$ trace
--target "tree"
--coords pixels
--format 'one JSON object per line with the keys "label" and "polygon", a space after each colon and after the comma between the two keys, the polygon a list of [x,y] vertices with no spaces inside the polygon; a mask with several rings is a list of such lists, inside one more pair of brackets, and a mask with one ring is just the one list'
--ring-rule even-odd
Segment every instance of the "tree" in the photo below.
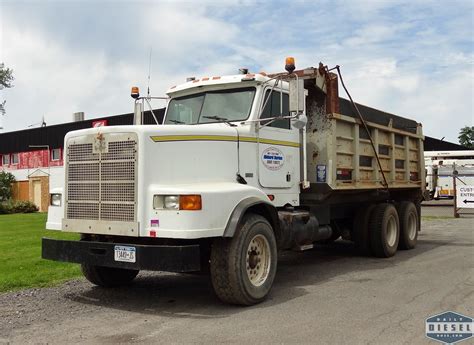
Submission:
{"label": "tree", "polygon": [[[13,70],[9,69],[10,68],[5,68],[4,63],[0,63],[0,90],[2,90],[5,88],[9,88],[13,87],[12,82],[14,79],[13,74]],[[0,103],[0,114],[3,115],[5,114],[5,106],[6,100],[4,100],[4,101]]]}
{"label": "tree", "polygon": [[461,127],[458,138],[460,144],[470,149],[474,149],[474,126],[468,127],[470,126],[466,126],[462,128]]}
{"label": "tree", "polygon": [[15,182],[15,178],[13,174],[9,173],[10,172],[1,171],[0,174],[0,202],[9,200],[12,196],[12,183]]}

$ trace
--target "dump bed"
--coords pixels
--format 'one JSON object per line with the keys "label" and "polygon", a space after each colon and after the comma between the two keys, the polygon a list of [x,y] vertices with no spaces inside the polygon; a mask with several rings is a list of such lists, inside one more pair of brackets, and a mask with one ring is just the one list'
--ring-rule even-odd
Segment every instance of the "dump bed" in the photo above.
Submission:
{"label": "dump bed", "polygon": [[[361,105],[357,105],[370,131],[370,137],[350,101],[338,97],[337,80],[327,83],[324,91],[319,87],[316,79],[305,79],[305,87],[308,91],[306,106],[306,112],[308,119],[306,138],[307,177],[311,184],[306,193],[328,193],[340,191],[357,191],[382,189],[386,190],[417,189],[422,192],[425,187],[425,180],[422,126],[415,121]],[[382,168],[380,170],[370,138],[371,136]]]}

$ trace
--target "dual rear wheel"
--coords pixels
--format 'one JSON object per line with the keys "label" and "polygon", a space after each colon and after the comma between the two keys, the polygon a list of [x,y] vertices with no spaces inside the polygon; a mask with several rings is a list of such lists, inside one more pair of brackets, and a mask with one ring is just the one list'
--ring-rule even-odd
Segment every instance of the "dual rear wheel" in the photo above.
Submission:
{"label": "dual rear wheel", "polygon": [[395,206],[391,203],[382,203],[361,208],[357,213],[354,219],[353,234],[353,238],[357,248],[362,255],[372,255],[376,257],[387,258],[395,255],[397,249],[411,249],[416,246],[419,227],[419,215],[416,207],[413,202],[404,201]]}

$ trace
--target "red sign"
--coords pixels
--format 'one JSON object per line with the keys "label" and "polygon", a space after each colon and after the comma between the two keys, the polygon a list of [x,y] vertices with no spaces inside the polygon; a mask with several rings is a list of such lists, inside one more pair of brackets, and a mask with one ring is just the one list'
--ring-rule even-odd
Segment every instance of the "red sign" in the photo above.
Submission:
{"label": "red sign", "polygon": [[98,121],[93,121],[92,123],[92,127],[98,127],[107,126],[107,120],[96,120]]}

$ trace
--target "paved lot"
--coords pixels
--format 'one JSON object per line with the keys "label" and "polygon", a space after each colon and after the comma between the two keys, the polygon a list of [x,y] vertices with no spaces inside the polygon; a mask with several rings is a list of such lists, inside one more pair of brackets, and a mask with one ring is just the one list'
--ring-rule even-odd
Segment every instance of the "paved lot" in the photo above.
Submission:
{"label": "paved lot", "polygon": [[[445,199],[440,200],[432,200],[427,202],[423,202],[422,213],[423,217],[454,217],[454,211],[453,200]],[[466,209],[468,208],[463,208],[458,210],[459,216],[465,218],[474,217],[474,208]]]}
{"label": "paved lot", "polygon": [[277,279],[269,300],[257,306],[244,308],[223,305],[213,296],[207,276],[152,274],[141,275],[132,287],[107,290],[97,288],[82,280],[76,280],[55,288],[28,290],[0,295],[0,342],[23,343],[120,343],[129,342],[152,343],[229,343],[258,344],[262,343],[401,344],[431,343],[424,336],[424,318],[450,309],[474,317],[474,253],[473,248],[474,238],[472,218],[423,220],[419,243],[415,250],[399,252],[394,258],[382,260],[355,256],[351,244],[338,241],[330,247],[320,247],[304,253],[287,253],[280,258]]}

